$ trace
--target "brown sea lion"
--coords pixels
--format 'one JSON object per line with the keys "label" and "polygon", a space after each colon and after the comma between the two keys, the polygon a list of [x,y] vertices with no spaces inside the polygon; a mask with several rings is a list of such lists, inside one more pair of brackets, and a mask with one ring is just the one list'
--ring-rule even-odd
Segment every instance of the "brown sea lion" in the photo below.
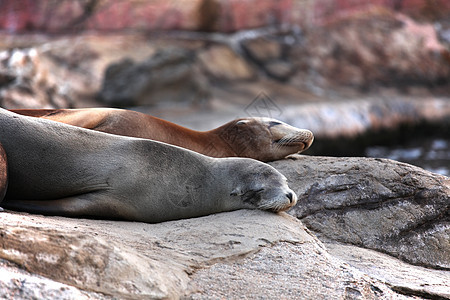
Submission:
{"label": "brown sea lion", "polygon": [[299,129],[277,120],[269,118],[242,118],[227,123],[215,129],[203,132],[195,131],[149,115],[129,110],[106,108],[91,108],[89,109],[28,109],[10,110],[19,114],[47,119],[89,129],[120,135],[151,139],[186,148],[211,157],[246,157],[255,159],[265,162],[281,159],[291,154],[302,152],[310,147],[314,138],[311,131],[304,129]]}
{"label": "brown sea lion", "polygon": [[151,223],[199,216],[244,208],[269,210],[276,212],[288,209],[297,203],[297,195],[288,187],[286,178],[271,166],[255,160],[246,158],[212,158],[187,149],[147,139],[127,137],[89,130],[43,119],[23,116],[0,108],[0,140],[8,157],[9,183],[5,198],[1,205],[5,208],[49,215],[121,219]]}

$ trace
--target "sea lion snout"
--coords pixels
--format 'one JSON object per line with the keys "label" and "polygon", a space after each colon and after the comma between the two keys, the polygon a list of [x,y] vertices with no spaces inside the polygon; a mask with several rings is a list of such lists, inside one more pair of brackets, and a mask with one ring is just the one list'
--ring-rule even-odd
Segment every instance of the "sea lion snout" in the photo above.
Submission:
{"label": "sea lion snout", "polygon": [[286,201],[285,205],[280,207],[279,207],[278,211],[283,211],[287,210],[291,208],[297,204],[298,197],[297,197],[296,193],[289,189],[289,190],[285,195],[288,201]]}
{"label": "sea lion snout", "polygon": [[300,133],[298,135],[299,140],[301,140],[304,145],[303,149],[301,150],[303,151],[307,150],[310,147],[314,140],[314,136],[312,132],[309,130],[305,129],[301,129]]}
{"label": "sea lion snout", "polygon": [[288,192],[286,195],[289,200],[290,204],[295,205],[297,201],[297,198],[296,194],[292,192]]}

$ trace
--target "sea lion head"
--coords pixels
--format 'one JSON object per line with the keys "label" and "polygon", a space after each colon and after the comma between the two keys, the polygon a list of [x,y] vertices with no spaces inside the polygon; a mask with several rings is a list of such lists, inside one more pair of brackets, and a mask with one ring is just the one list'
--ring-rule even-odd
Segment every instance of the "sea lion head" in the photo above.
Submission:
{"label": "sea lion head", "polygon": [[266,164],[255,161],[253,163],[245,165],[237,165],[238,169],[231,171],[230,175],[237,179],[233,188],[230,193],[230,197],[236,197],[242,202],[244,207],[249,208],[266,210],[274,212],[284,211],[289,209],[297,203],[297,195],[288,186],[286,177],[279,172],[274,168]]}
{"label": "sea lion head", "polygon": [[241,118],[228,123],[219,128],[217,133],[221,139],[227,143],[237,156],[251,158],[266,162],[281,159],[291,154],[303,152],[310,147],[314,139],[313,133],[306,129],[301,129],[297,128],[275,119],[263,117],[250,117],[248,118]]}

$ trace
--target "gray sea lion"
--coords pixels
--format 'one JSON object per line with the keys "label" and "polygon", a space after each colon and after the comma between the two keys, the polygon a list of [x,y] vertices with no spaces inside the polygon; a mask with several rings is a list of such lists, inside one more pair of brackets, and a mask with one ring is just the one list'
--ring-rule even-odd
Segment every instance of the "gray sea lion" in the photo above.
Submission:
{"label": "gray sea lion", "polygon": [[202,132],[189,129],[167,121],[145,114],[129,110],[106,108],[91,108],[89,109],[21,109],[12,111],[20,114],[43,118],[89,129],[120,135],[151,139],[182,147],[213,157],[247,157],[266,162],[281,159],[291,154],[302,152],[309,148],[313,141],[314,137],[311,131],[294,127],[280,121],[270,118],[242,118],[227,123],[213,130]]}
{"label": "gray sea lion", "polygon": [[151,140],[119,136],[85,129],[43,119],[24,116],[0,108],[0,140],[8,157],[9,171],[9,185],[2,206],[6,208],[49,215],[133,220],[151,223],[199,216],[244,208],[269,210],[274,212],[286,210],[296,204],[297,196],[287,185],[285,177],[269,165],[252,159],[242,158],[213,158],[182,148]]}

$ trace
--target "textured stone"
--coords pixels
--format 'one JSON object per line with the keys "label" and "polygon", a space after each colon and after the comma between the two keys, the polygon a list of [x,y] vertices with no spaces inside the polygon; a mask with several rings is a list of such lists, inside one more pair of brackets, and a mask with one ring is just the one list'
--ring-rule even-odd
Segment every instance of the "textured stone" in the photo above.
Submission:
{"label": "textured stone", "polygon": [[19,269],[13,264],[0,259],[0,299],[19,299],[23,300],[34,299],[52,299],[83,300],[96,299],[101,300],[112,299],[110,297],[97,293],[82,291],[72,286],[60,283],[41,276],[30,273]]}
{"label": "textured stone", "polygon": [[406,16],[384,11],[368,14],[354,15],[321,27],[317,27],[308,32],[302,44],[292,49],[288,59],[298,66],[299,74],[291,79],[292,84],[305,87],[311,89],[312,84],[325,88],[331,88],[343,85],[365,90],[373,89],[378,86],[394,86],[402,88],[419,85],[427,87],[446,84],[450,75],[450,63],[448,59],[449,52],[438,39],[436,32],[431,24],[419,24]]}
{"label": "textured stone", "polygon": [[326,247],[330,254],[335,257],[340,258],[351,266],[372,277],[384,282],[394,290],[401,293],[410,294],[426,298],[446,299],[450,299],[450,272],[441,270],[432,270],[425,268],[408,264],[385,254],[371,250],[348,245],[344,245],[332,243],[326,243]]}
{"label": "textured stone", "polygon": [[76,219],[20,214],[4,212],[0,214],[0,257],[15,263],[30,272],[85,290],[97,292],[112,296],[150,299],[175,298],[186,290],[188,279],[187,273],[213,262],[237,258],[255,251],[261,247],[283,240],[287,240],[293,243],[316,243],[316,239],[305,232],[302,225],[291,216],[255,211],[242,210],[228,214],[221,214],[200,218],[155,224]]}
{"label": "textured stone", "polygon": [[118,106],[122,107],[126,106],[149,105],[163,101],[182,102],[186,102],[190,103],[202,100],[208,99],[208,92],[206,87],[200,79],[201,75],[196,72],[192,65],[193,61],[193,53],[184,49],[168,48],[157,52],[150,58],[140,63],[136,63],[129,59],[125,59],[117,63],[111,65],[106,69],[102,88],[98,95],[101,101],[111,106]]}
{"label": "textured stone", "polygon": [[64,90],[64,86],[56,74],[50,71],[51,67],[51,63],[35,48],[27,49],[16,49],[9,51],[4,51],[0,52],[0,104],[4,107],[15,107],[19,108],[32,107],[54,108],[63,107],[70,107],[72,103],[70,96]]}
{"label": "textured stone", "polygon": [[260,63],[280,58],[282,54],[283,49],[281,44],[277,40],[264,37],[260,37],[260,38],[245,40],[241,43],[243,47],[251,58]]}
{"label": "textured stone", "polygon": [[290,186],[298,195],[298,204],[290,212],[301,220],[312,230],[318,233],[319,238],[329,239],[378,250],[392,255],[414,264],[441,269],[450,269],[450,222],[449,218],[450,200],[450,179],[413,166],[385,159],[312,157],[308,156],[292,156],[291,160],[283,160],[270,163],[288,178]]}
{"label": "textured stone", "polygon": [[422,98],[418,97],[414,98],[401,96],[395,96],[393,97],[373,97],[362,99],[341,101],[337,103],[332,101],[326,101],[319,103],[309,103],[302,105],[295,105],[285,106],[282,115],[278,118],[298,128],[307,128],[315,133],[314,134],[317,138],[335,139],[340,137],[347,138],[355,138],[369,132],[378,132],[398,129],[402,126],[411,126],[422,123],[440,123],[445,124],[450,117],[450,102],[447,98],[431,97]]}
{"label": "textured stone", "polygon": [[202,67],[206,72],[209,75],[216,80],[229,80],[227,81],[249,80],[253,79],[256,75],[254,71],[246,61],[227,46],[217,45],[203,51],[197,55]]}
{"label": "textured stone", "polygon": [[170,1],[158,0],[147,1],[135,0],[111,0],[61,1],[43,0],[39,1],[29,0],[12,0],[0,2],[0,29],[12,32],[43,31],[50,32],[78,32],[84,30],[110,31],[125,30],[196,30],[228,32],[251,28],[284,24],[292,24],[304,26],[315,26],[333,21],[349,14],[360,13],[379,7],[403,12],[423,20],[432,21],[445,18],[450,10],[450,3],[445,0],[404,0],[400,1],[376,0],[369,1],[363,0],[342,0],[338,1],[322,0],[305,1],[301,0],[248,0],[244,1],[236,0],[174,0]]}
{"label": "textured stone", "polygon": [[356,272],[341,261],[332,257],[320,246],[308,243],[298,244],[293,244],[289,242],[282,242],[271,247],[265,247],[258,252],[236,262],[228,263],[217,263],[208,268],[197,271],[192,277],[191,288],[194,292],[188,295],[187,299],[409,299],[409,297],[396,294],[380,282],[374,281],[368,276],[360,272]]}

